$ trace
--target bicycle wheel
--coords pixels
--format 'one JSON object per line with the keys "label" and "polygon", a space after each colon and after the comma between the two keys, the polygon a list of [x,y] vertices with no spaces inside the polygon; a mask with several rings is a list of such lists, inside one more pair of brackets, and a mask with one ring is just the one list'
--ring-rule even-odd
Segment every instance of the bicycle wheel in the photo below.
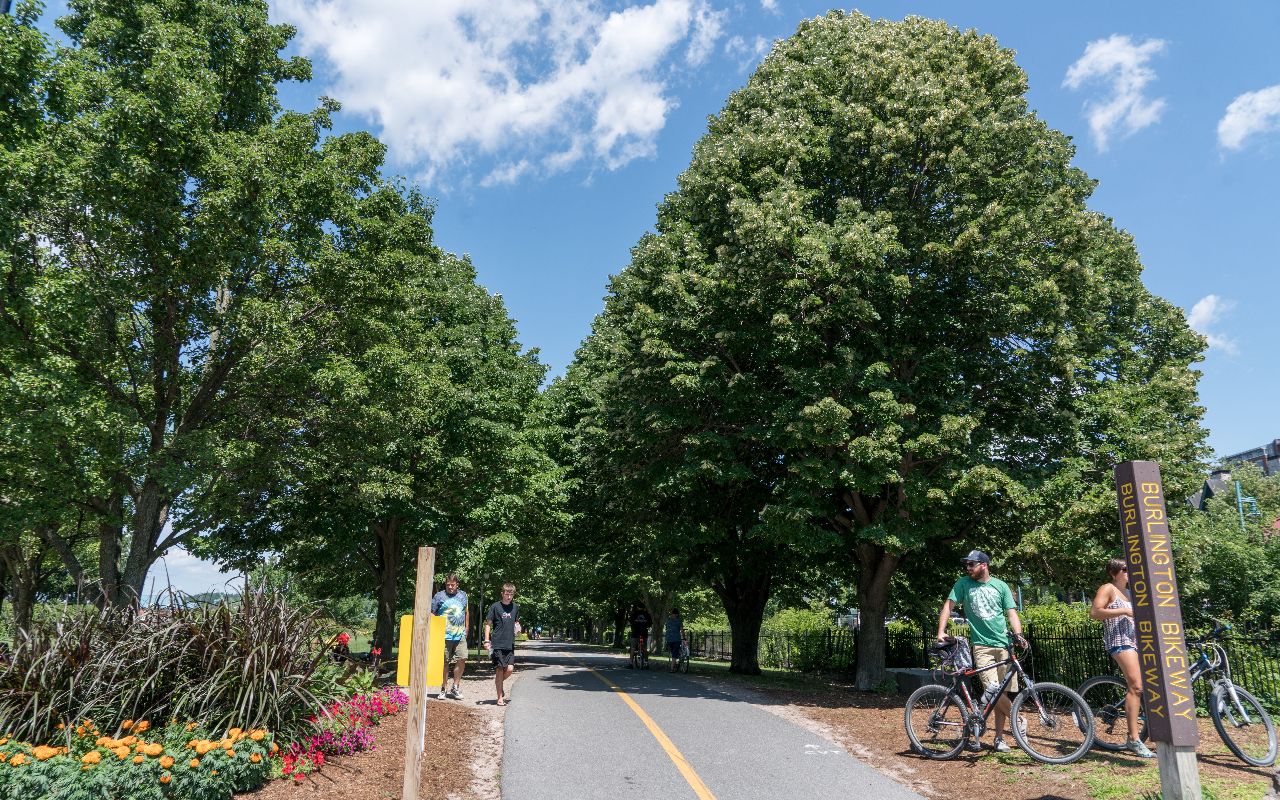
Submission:
{"label": "bicycle wheel", "polygon": [[[1094,746],[1103,750],[1115,752],[1123,751],[1128,740],[1128,721],[1125,705],[1127,685],[1123,679],[1117,676],[1106,675],[1089,678],[1078,691],[1093,714],[1095,731]],[[1139,725],[1139,738],[1145,741],[1148,736],[1145,717],[1140,714]]]}
{"label": "bicycle wheel", "polygon": [[907,734],[914,750],[928,758],[941,760],[954,758],[964,745],[966,737],[965,715],[958,699],[949,688],[938,685],[927,685],[917,689],[908,699],[905,709],[904,720]]}
{"label": "bicycle wheel", "polygon": [[1239,699],[1239,705],[1233,702],[1225,684],[1219,683],[1213,691],[1210,700],[1210,715],[1222,740],[1235,755],[1248,764],[1260,767],[1269,766],[1275,762],[1277,755],[1277,735],[1271,718],[1259,701],[1242,687],[1234,686],[1235,692]]}
{"label": "bicycle wheel", "polygon": [[1048,764],[1069,764],[1081,758],[1090,748],[1094,739],[1094,724],[1092,712],[1080,695],[1070,688],[1054,683],[1035,683],[1020,692],[1013,702],[1010,716],[1019,723],[1013,726],[1014,738],[1018,745],[1034,759]]}

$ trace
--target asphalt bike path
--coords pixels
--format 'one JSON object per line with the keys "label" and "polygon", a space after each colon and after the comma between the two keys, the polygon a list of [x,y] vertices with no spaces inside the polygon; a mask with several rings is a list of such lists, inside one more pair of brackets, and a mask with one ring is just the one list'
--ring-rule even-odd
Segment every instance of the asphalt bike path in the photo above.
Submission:
{"label": "asphalt bike path", "polygon": [[920,800],[924,799],[850,755],[838,745],[781,717],[681,675],[669,673],[667,657],[651,658],[649,670],[627,670],[627,657],[567,643],[533,641],[522,644],[517,652],[518,677],[506,711],[501,787],[504,800],[611,800],[615,798],[693,798],[697,800],[766,800],[839,797],[872,800]]}

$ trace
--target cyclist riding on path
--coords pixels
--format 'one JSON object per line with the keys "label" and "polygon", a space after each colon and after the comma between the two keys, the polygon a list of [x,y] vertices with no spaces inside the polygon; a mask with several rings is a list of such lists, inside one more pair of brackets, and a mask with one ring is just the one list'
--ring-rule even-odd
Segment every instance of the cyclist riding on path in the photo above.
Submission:
{"label": "cyclist riding on path", "polygon": [[652,624],[652,617],[645,607],[639,603],[635,603],[630,614],[631,638],[633,651],[639,648],[643,648],[648,639],[649,631]]}
{"label": "cyclist riding on path", "polygon": [[[942,607],[937,628],[937,639],[942,642],[947,640],[946,628],[952,609],[958,604],[963,606],[969,624],[975,668],[982,668],[1006,659],[1011,629],[1013,638],[1021,648],[1026,646],[1012,593],[1006,583],[990,575],[989,555],[974,549],[963,560],[967,574],[957,580]],[[1004,695],[997,702],[994,714],[994,751],[1007,753],[1010,749],[1003,737],[1012,697],[1018,693],[1018,683],[1015,675]],[[979,673],[984,689],[983,706],[999,688],[1008,670],[1007,665]],[[969,743],[970,750],[981,750],[976,738]]]}

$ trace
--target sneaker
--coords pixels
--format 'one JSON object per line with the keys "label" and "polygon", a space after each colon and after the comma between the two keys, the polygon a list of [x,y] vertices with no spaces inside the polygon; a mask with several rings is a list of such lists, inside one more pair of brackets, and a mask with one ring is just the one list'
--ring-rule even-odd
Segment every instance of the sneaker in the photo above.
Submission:
{"label": "sneaker", "polygon": [[971,752],[982,752],[982,746],[978,740],[970,738],[966,742],[965,749]]}
{"label": "sneaker", "polygon": [[446,691],[442,688],[437,697],[437,699],[443,700],[447,699],[447,695]]}
{"label": "sneaker", "polygon": [[1129,740],[1125,746],[1125,750],[1142,758],[1155,758],[1155,753],[1148,748],[1141,740]]}
{"label": "sneaker", "polygon": [[1002,738],[997,738],[993,743],[992,749],[996,752],[1003,753],[1010,752],[1011,748]]}
{"label": "sneaker", "polygon": [[459,688],[455,686],[447,693],[448,697],[452,699],[461,700]]}

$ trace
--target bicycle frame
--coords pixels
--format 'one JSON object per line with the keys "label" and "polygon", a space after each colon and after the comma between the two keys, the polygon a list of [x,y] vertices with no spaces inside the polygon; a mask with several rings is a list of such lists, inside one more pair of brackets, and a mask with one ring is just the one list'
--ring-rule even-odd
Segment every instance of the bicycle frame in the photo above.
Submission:
{"label": "bicycle frame", "polygon": [[[1012,648],[1008,647],[1009,658],[997,662],[980,668],[968,668],[962,672],[953,674],[952,692],[961,696],[964,702],[966,711],[971,714],[980,713],[984,723],[1000,700],[1013,678],[1018,676],[1024,688],[1029,688],[1032,684]],[[1004,666],[1011,664],[1013,668],[1008,672],[989,702],[979,710],[968,689],[967,682],[962,679]],[[1038,711],[1044,712],[1037,695],[1035,700]]]}
{"label": "bicycle frame", "polygon": [[[1191,643],[1198,648],[1198,657],[1190,669],[1190,680],[1192,684],[1205,675],[1209,675],[1214,689],[1223,685],[1233,706],[1246,724],[1254,723],[1246,707],[1240,700],[1234,683],[1231,679],[1231,672],[1227,652],[1219,643],[1202,640]],[[1214,650],[1216,658],[1214,662],[1208,658],[1208,650]],[[1218,635],[1220,631],[1216,630],[1205,637]]]}

